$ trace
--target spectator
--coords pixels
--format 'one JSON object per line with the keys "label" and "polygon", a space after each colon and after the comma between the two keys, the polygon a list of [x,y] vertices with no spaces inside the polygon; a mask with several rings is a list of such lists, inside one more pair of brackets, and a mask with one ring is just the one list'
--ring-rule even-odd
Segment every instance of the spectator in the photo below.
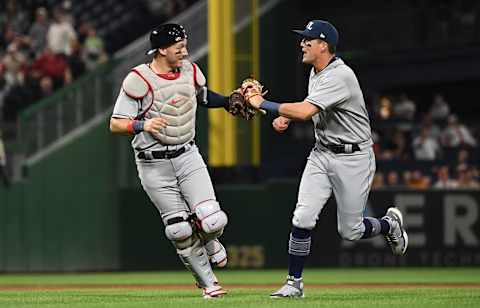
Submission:
{"label": "spectator", "polygon": [[50,96],[54,93],[54,86],[52,78],[48,76],[42,76],[39,82],[39,95],[38,99],[41,99]]}
{"label": "spectator", "polygon": [[405,160],[409,158],[409,150],[407,147],[407,142],[406,138],[405,133],[397,129],[394,133],[392,138],[386,140],[383,146],[383,150],[380,158],[386,160]]}
{"label": "spectator", "polygon": [[54,10],[53,17],[53,22],[50,26],[47,35],[47,45],[54,54],[70,55],[72,51],[71,48],[72,43],[76,40],[76,34],[71,23],[68,20],[63,11],[59,8]]}
{"label": "spectator", "polygon": [[421,132],[420,130],[420,135],[415,138],[412,145],[415,159],[420,160],[434,160],[438,158],[440,153],[440,147],[438,143],[435,139],[430,136],[430,130],[426,127],[422,127]]}
{"label": "spectator", "polygon": [[408,98],[408,96],[404,93],[400,95],[399,99],[393,106],[393,113],[395,117],[395,118],[404,120],[413,121],[415,116],[416,109],[416,105],[415,102]]}
{"label": "spectator", "polygon": [[390,99],[386,96],[381,96],[378,103],[378,115],[380,119],[385,120],[390,119],[392,115],[392,104]]}
{"label": "spectator", "polygon": [[68,84],[71,80],[71,73],[67,63],[64,56],[60,54],[55,54],[47,47],[42,55],[33,63],[31,69],[33,75],[40,77],[47,76],[51,77],[54,81],[55,88]]}
{"label": "spectator", "polygon": [[442,132],[438,125],[434,122],[432,117],[431,113],[426,113],[423,118],[422,127],[427,128],[429,132],[429,136],[434,139],[438,141],[440,138]]}
{"label": "spectator", "polygon": [[384,176],[382,172],[376,172],[373,179],[372,184],[372,189],[380,189],[385,187],[384,178]]}
{"label": "spectator", "polygon": [[400,182],[398,173],[397,172],[392,170],[393,171],[388,172],[386,182],[386,186],[389,188],[396,189],[401,188],[403,187]]}
{"label": "spectator", "polygon": [[457,165],[467,165],[467,167],[470,163],[470,155],[468,151],[464,149],[463,149],[458,152],[457,161]]}
{"label": "spectator", "polygon": [[4,15],[6,19],[10,25],[13,32],[16,33],[24,33],[28,27],[29,17],[27,14],[27,10],[24,10],[20,5],[22,1],[11,0],[7,0]]}
{"label": "spectator", "polygon": [[454,189],[458,187],[458,182],[453,179],[451,179],[449,174],[449,170],[447,166],[443,166],[438,169],[437,174],[437,181],[433,186],[433,188],[438,189]]}
{"label": "spectator", "polygon": [[433,103],[430,108],[430,113],[433,120],[434,121],[436,121],[445,122],[450,114],[450,107],[448,103],[441,94],[437,93],[435,95],[433,99]]}
{"label": "spectator", "polygon": [[92,70],[100,64],[106,62],[108,58],[105,51],[104,47],[104,43],[102,39],[98,36],[94,27],[90,26],[87,33],[87,37],[84,44],[84,59],[86,66],[88,70]]}
{"label": "spectator", "polygon": [[65,0],[61,3],[60,7],[64,17],[65,21],[72,25],[76,24],[75,23],[75,21],[72,10],[72,4],[71,0]]}
{"label": "spectator", "polygon": [[7,46],[9,46],[14,40],[16,36],[16,34],[13,30],[9,23],[8,22],[3,25],[4,30],[3,28],[2,30],[3,30],[0,48],[3,50],[5,50]]}
{"label": "spectator", "polygon": [[68,67],[70,68],[72,79],[76,79],[85,73],[86,68],[84,67],[86,66],[82,58],[82,52],[83,54],[82,45],[77,41],[75,41],[72,46],[72,54],[69,56],[67,58]]}
{"label": "spectator", "polygon": [[473,136],[467,127],[459,122],[457,115],[449,115],[447,122],[447,126],[443,132],[441,137],[443,145],[450,148],[476,147],[477,143]]}
{"label": "spectator", "polygon": [[406,183],[406,186],[411,189],[418,190],[425,190],[429,188],[430,188],[431,182],[430,178],[428,176],[424,176],[420,170],[415,170],[411,172],[411,175]]}
{"label": "spectator", "polygon": [[10,184],[9,177],[8,177],[6,168],[7,166],[7,159],[3,142],[1,130],[0,133],[0,177],[1,177],[4,184],[4,185],[8,187]]}
{"label": "spectator", "polygon": [[29,32],[29,36],[31,40],[31,47],[37,58],[46,47],[46,42],[49,26],[47,10],[43,7],[39,7],[36,11],[35,21],[30,28]]}
{"label": "spectator", "polygon": [[14,86],[23,84],[24,80],[24,69],[27,62],[27,58],[19,49],[20,40],[16,40],[9,45],[7,49],[7,54],[3,57],[2,61],[2,65],[4,68],[4,77],[6,82],[8,86]]}
{"label": "spectator", "polygon": [[458,177],[458,189],[473,189],[477,190],[480,189],[480,183],[474,179],[474,174],[473,170],[468,168],[464,165],[458,167],[457,169]]}

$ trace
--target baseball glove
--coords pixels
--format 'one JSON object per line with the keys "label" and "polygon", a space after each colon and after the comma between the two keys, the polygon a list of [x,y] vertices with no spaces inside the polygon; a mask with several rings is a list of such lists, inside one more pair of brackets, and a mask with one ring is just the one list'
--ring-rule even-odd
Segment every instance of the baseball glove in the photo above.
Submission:
{"label": "baseball glove", "polygon": [[262,95],[262,91],[263,87],[260,82],[252,78],[246,78],[242,83],[240,87],[232,92],[229,96],[228,104],[225,108],[228,112],[235,116],[238,116],[246,120],[251,120],[256,114],[258,110],[257,110],[248,104],[248,98],[252,97],[256,95]]}
{"label": "baseball glove", "polygon": [[247,101],[252,97],[258,95],[262,96],[267,93],[266,92],[262,93],[263,87],[263,85],[257,80],[253,78],[246,78],[242,83],[240,88],[244,96]]}

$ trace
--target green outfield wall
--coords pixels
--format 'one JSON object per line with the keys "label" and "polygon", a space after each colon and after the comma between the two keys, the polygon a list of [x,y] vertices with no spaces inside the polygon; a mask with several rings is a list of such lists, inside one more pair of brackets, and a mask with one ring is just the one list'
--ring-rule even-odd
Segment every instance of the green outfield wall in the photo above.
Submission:
{"label": "green outfield wall", "polygon": [[[425,192],[386,190],[372,192],[364,215],[378,217],[384,215],[386,208],[394,204],[402,210],[410,238],[408,253],[402,257],[394,257],[382,237],[352,243],[341,239],[337,232],[335,200],[330,200],[322,212],[313,236],[311,253],[306,266],[348,267],[405,266],[480,266],[480,193],[470,191],[431,191]],[[241,186],[217,186],[217,196],[222,206],[229,216],[229,223],[222,238],[229,252],[229,268],[278,268],[287,266],[287,248],[291,216],[296,200],[297,180],[263,185]],[[123,190],[121,194],[121,223],[124,234],[122,238],[122,253],[123,267],[130,269],[163,269],[179,267],[174,250],[165,238],[158,213],[142,191],[134,190]]]}
{"label": "green outfield wall", "polygon": [[96,128],[64,147],[54,152],[27,169],[24,181],[14,184],[10,189],[0,188],[0,271],[67,271],[90,270],[110,270],[119,268],[118,244],[119,240],[118,196],[116,189],[113,146],[114,140],[109,133],[106,120]]}

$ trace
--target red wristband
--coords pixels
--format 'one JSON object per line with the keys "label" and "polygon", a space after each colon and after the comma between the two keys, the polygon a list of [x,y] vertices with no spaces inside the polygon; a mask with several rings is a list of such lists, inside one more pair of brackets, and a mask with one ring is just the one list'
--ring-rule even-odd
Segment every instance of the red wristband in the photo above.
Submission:
{"label": "red wristband", "polygon": [[131,135],[135,134],[134,128],[133,127],[135,120],[132,120],[128,123],[127,128],[128,133],[133,134]]}

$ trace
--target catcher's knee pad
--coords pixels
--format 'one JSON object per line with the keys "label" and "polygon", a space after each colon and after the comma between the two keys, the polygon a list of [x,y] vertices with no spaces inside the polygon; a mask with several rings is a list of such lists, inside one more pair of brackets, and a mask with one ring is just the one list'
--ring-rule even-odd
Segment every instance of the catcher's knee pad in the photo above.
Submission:
{"label": "catcher's knee pad", "polygon": [[194,210],[201,230],[208,234],[222,232],[228,221],[226,213],[222,211],[217,201],[215,200],[207,200],[197,205]]}
{"label": "catcher's knee pad", "polygon": [[165,231],[166,237],[174,243],[177,248],[182,249],[191,246],[193,239],[192,240],[193,230],[191,224],[188,220],[189,216],[188,212],[178,212],[164,217]]}
{"label": "catcher's knee pad", "polygon": [[342,222],[338,222],[338,232],[343,239],[350,241],[354,241],[359,240],[362,236],[364,232],[365,229],[363,224],[360,220],[360,222],[348,222],[346,223]]}
{"label": "catcher's knee pad", "polygon": [[317,217],[316,217],[309,212],[304,206],[298,206],[297,204],[297,207],[294,212],[292,220],[292,225],[298,228],[304,229],[311,230],[315,227],[317,221]]}

